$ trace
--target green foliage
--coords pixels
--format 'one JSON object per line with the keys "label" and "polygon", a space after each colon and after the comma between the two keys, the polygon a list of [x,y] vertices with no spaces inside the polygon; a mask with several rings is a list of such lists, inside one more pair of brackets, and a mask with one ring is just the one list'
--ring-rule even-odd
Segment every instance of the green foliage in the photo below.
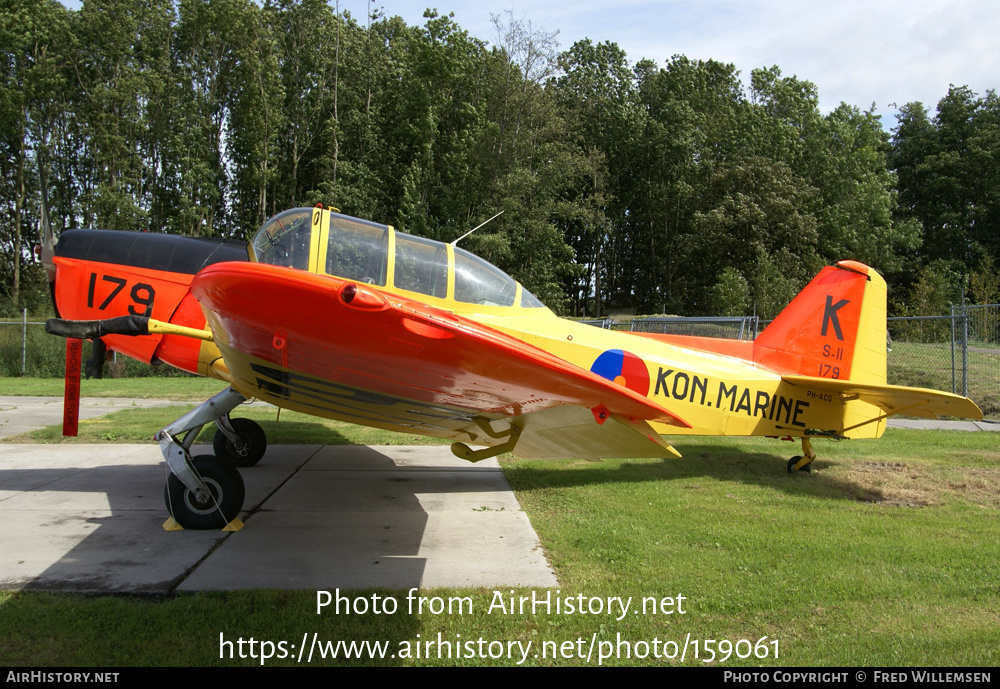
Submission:
{"label": "green foliage", "polygon": [[969,288],[970,304],[995,304],[1000,303],[1000,273],[991,256],[986,255],[979,267],[969,276]]}
{"label": "green foliage", "polygon": [[[940,316],[949,314],[951,305],[961,303],[963,278],[950,261],[938,260],[920,269],[904,303],[900,305],[900,316]],[[904,339],[915,342],[933,342],[946,341],[952,323],[948,320],[934,320],[926,322],[919,321],[907,322],[900,326],[900,336]]]}
{"label": "green foliage", "polygon": [[[65,339],[47,334],[40,323],[30,323],[25,329],[20,319],[5,320],[0,325],[0,378],[18,380],[22,375],[58,379],[62,379],[65,373]],[[146,364],[120,355],[105,364],[104,377],[109,379],[122,378],[173,377],[192,379],[190,374],[170,366]],[[84,363],[89,359],[91,352],[90,340],[84,340],[82,359]],[[47,393],[61,396],[62,392],[58,389]],[[14,394],[10,390],[5,394]]]}
{"label": "green foliage", "polygon": [[[775,299],[789,303],[784,297],[786,284],[805,284],[818,262],[815,250],[817,235],[815,217],[801,211],[808,206],[815,192],[785,164],[755,157],[742,161],[736,166],[720,166],[709,181],[705,209],[695,212],[692,236],[689,241],[689,253],[700,265],[713,267],[732,266],[745,275],[753,275],[754,295],[761,308],[760,315],[771,319],[777,312]],[[777,263],[774,257],[780,254],[782,258]]]}
{"label": "green foliage", "polygon": [[960,303],[961,298],[962,276],[946,261],[937,261],[920,269],[915,283],[909,294],[903,315],[918,316],[926,316],[947,314],[951,305]]}
{"label": "green foliage", "polygon": [[750,313],[751,304],[750,295],[750,287],[745,277],[736,269],[730,266],[724,269],[712,291],[710,305],[713,313],[720,316],[744,316]]}
{"label": "green foliage", "polygon": [[938,103],[936,115],[931,119],[921,103],[910,103],[902,108],[893,134],[890,164],[897,171],[899,195],[898,217],[919,223],[924,244],[914,258],[920,265],[929,265],[937,261],[949,261],[957,272],[968,275],[988,257],[996,264],[1000,259],[1000,137],[1000,103],[992,90],[981,98],[967,88],[953,86]]}
{"label": "green foliage", "polygon": [[805,279],[794,277],[802,272],[799,257],[783,249],[773,255],[761,254],[750,280],[751,292],[755,306],[755,313],[763,319],[773,319],[785,308],[805,284]]}
{"label": "green foliage", "polygon": [[842,104],[824,119],[818,143],[821,148],[816,160],[818,186],[823,202],[817,214],[819,222],[820,252],[829,261],[851,259],[863,262],[885,273],[895,273],[903,268],[903,256],[919,247],[920,239],[919,224],[892,218],[896,206],[895,175],[887,168],[888,138],[878,118],[872,111],[862,112],[855,107]]}

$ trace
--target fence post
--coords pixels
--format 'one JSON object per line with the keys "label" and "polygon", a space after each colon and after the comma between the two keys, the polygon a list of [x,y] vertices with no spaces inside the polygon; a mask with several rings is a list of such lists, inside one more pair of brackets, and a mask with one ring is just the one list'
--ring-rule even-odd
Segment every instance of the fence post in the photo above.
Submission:
{"label": "fence post", "polygon": [[963,292],[962,317],[963,331],[962,354],[962,364],[963,396],[968,397],[968,314],[964,302],[964,290]]}
{"label": "fence post", "polygon": [[26,308],[24,308],[23,311],[22,340],[22,377],[26,376],[26,335],[27,331]]}
{"label": "fence post", "polygon": [[955,308],[952,304],[950,308],[951,314],[950,321],[951,343],[951,362],[952,384],[952,394],[957,394],[955,360]]}

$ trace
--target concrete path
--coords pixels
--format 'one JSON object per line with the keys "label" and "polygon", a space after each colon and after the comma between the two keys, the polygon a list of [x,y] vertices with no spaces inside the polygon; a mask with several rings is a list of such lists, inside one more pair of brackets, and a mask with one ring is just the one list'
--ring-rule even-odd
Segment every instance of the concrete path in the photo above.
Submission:
{"label": "concrete path", "polygon": [[164,532],[160,526],[166,517],[162,491],[167,474],[157,445],[0,445],[0,588],[100,592],[168,593],[174,591],[274,588],[292,589],[537,586],[558,586],[537,537],[494,459],[470,467],[441,446],[273,446],[258,466],[241,470],[247,487],[243,530],[235,533],[200,531]]}
{"label": "concrete path", "polygon": [[892,419],[888,421],[888,427],[899,428],[930,430],[981,431],[1000,431],[1000,422],[991,420],[975,421],[965,421],[922,419],[915,420],[901,419]]}
{"label": "concrete path", "polygon": [[[50,425],[61,425],[63,421],[63,399],[54,397],[38,397],[0,396],[0,438],[18,435]],[[190,402],[177,402],[164,399],[96,398],[82,398],[80,402],[80,419],[90,419],[105,415],[125,408],[148,407],[159,407],[180,404],[190,404]]]}

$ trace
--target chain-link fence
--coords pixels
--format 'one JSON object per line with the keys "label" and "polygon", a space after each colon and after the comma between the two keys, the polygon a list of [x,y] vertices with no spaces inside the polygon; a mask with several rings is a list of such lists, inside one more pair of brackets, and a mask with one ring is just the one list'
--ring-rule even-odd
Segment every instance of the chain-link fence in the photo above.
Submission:
{"label": "chain-link fence", "polygon": [[[62,376],[64,372],[65,348],[65,340],[48,335],[44,329],[44,323],[27,320],[26,314],[21,320],[0,320],[0,376],[5,377],[35,376],[40,377],[53,377]],[[87,356],[89,356],[89,343],[87,343]]]}
{"label": "chain-link fence", "polygon": [[1000,304],[975,306],[953,307],[950,315],[914,317],[896,317],[888,319],[888,329],[891,340],[887,357],[888,383],[948,391],[967,396],[977,403],[988,418],[1000,418]]}
{"label": "chain-link fence", "polygon": [[615,325],[615,321],[610,318],[606,318],[602,319],[579,319],[577,322],[584,324],[589,325],[603,329],[613,329]]}
{"label": "chain-link fence", "polygon": [[[25,314],[20,320],[0,319],[0,378],[13,378],[25,376],[40,377],[62,377],[65,373],[65,339],[45,333],[44,322],[29,320]],[[189,374],[165,365],[156,366],[135,361],[127,357],[114,354],[104,367],[104,377],[189,376]],[[91,352],[91,343],[84,340],[83,361],[89,359]]]}
{"label": "chain-link fence", "polygon": [[754,339],[759,331],[760,322],[758,316],[734,317],[674,317],[658,316],[632,319],[630,330],[638,332],[660,333],[734,339]]}

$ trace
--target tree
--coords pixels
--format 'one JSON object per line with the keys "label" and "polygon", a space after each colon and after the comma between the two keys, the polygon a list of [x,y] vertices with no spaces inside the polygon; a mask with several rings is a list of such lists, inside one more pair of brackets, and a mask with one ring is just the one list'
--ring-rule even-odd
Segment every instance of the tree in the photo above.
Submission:
{"label": "tree", "polygon": [[[3,258],[1,278],[7,293],[6,311],[16,310],[24,303],[22,291],[24,267],[35,240],[35,233],[27,229],[40,200],[39,189],[49,184],[49,169],[58,140],[65,103],[61,95],[65,90],[64,55],[61,51],[66,42],[68,30],[68,14],[63,6],[50,0],[34,0],[30,2],[0,2],[0,120],[0,248]],[[40,271],[34,271],[30,301],[37,302],[37,294],[42,291]]]}
{"label": "tree", "polygon": [[265,20],[263,10],[246,0],[240,0],[242,7],[236,18],[238,23],[230,29],[242,39],[235,44],[232,77],[234,86],[229,92],[226,135],[232,167],[231,235],[247,237],[277,211],[275,187],[278,170],[276,162],[278,137],[283,123],[283,93],[276,40]]}
{"label": "tree", "polygon": [[163,137],[167,129],[164,96],[169,77],[169,56],[171,28],[174,17],[172,3],[167,0],[137,3],[132,0],[94,0],[84,4],[76,19],[71,57],[73,71],[77,78],[79,113],[84,126],[87,170],[81,196],[83,224],[111,229],[150,229],[149,212],[162,167]]}
{"label": "tree", "polygon": [[966,273],[987,254],[996,258],[1000,243],[997,237],[1000,226],[997,197],[1000,190],[1000,178],[995,165],[1000,159],[1000,112],[995,94],[989,92],[986,98],[979,98],[966,87],[952,87],[938,104],[936,117],[931,121],[922,105],[912,102],[901,109],[893,136],[890,163],[898,175],[900,199],[899,216],[903,219],[913,219],[921,223],[923,238],[919,261],[926,265],[938,260],[958,262]]}
{"label": "tree", "polygon": [[[601,315],[621,267],[613,252],[613,238],[627,213],[613,191],[630,172],[632,165],[631,148],[640,114],[635,102],[634,78],[624,52],[614,43],[593,44],[589,39],[578,42],[558,58],[562,74],[550,84],[582,165],[578,174],[579,185],[571,192],[572,199],[567,202],[564,233],[582,270],[570,276],[567,285],[575,315]],[[589,309],[592,294],[593,306]]]}
{"label": "tree", "polygon": [[738,270],[730,266],[724,269],[712,290],[710,301],[711,311],[714,315],[725,316],[746,316],[751,306],[750,287],[746,279]]}
{"label": "tree", "polygon": [[969,275],[969,295],[972,304],[993,304],[1000,303],[1000,273],[991,256],[987,255],[977,269]]}
{"label": "tree", "polygon": [[284,97],[282,127],[278,136],[278,204],[282,207],[299,205],[306,194],[317,187],[320,180],[312,176],[303,179],[304,170],[320,154],[325,135],[332,134],[334,147],[334,179],[339,158],[339,115],[338,111],[340,46],[341,35],[346,32],[341,18],[333,14],[329,5],[323,0],[270,0],[264,7],[271,34],[276,36]]}
{"label": "tree", "polygon": [[897,195],[895,191],[896,176],[886,167],[890,144],[878,117],[872,110],[862,112],[857,107],[842,104],[824,118],[815,135],[814,185],[819,189],[819,206],[817,212],[819,245],[818,250],[828,263],[847,258],[863,262],[886,274],[902,271],[904,264],[904,257],[918,247],[921,240],[917,224],[896,218]]}
{"label": "tree", "polygon": [[696,291],[698,308],[704,311],[709,302],[706,292],[712,287],[710,280],[729,266],[750,277],[755,299],[759,302],[759,314],[766,318],[773,317],[795,292],[785,288],[786,284],[798,289],[814,274],[822,264],[816,252],[817,234],[815,218],[807,211],[816,192],[805,180],[795,175],[786,164],[764,158],[753,157],[734,164],[721,166],[706,185],[703,209],[696,211],[692,233],[685,243],[685,254],[691,264],[702,268],[689,278]]}
{"label": "tree", "polygon": [[173,29],[171,80],[168,96],[170,117],[165,147],[164,167],[153,213],[154,226],[176,233],[211,236],[226,232],[226,204],[229,187],[226,156],[226,124],[230,116],[229,107],[236,63],[236,48],[242,37],[234,33],[233,28],[241,25],[240,14],[246,11],[246,4],[238,0],[225,0],[211,3],[183,0],[179,5],[179,20]]}

